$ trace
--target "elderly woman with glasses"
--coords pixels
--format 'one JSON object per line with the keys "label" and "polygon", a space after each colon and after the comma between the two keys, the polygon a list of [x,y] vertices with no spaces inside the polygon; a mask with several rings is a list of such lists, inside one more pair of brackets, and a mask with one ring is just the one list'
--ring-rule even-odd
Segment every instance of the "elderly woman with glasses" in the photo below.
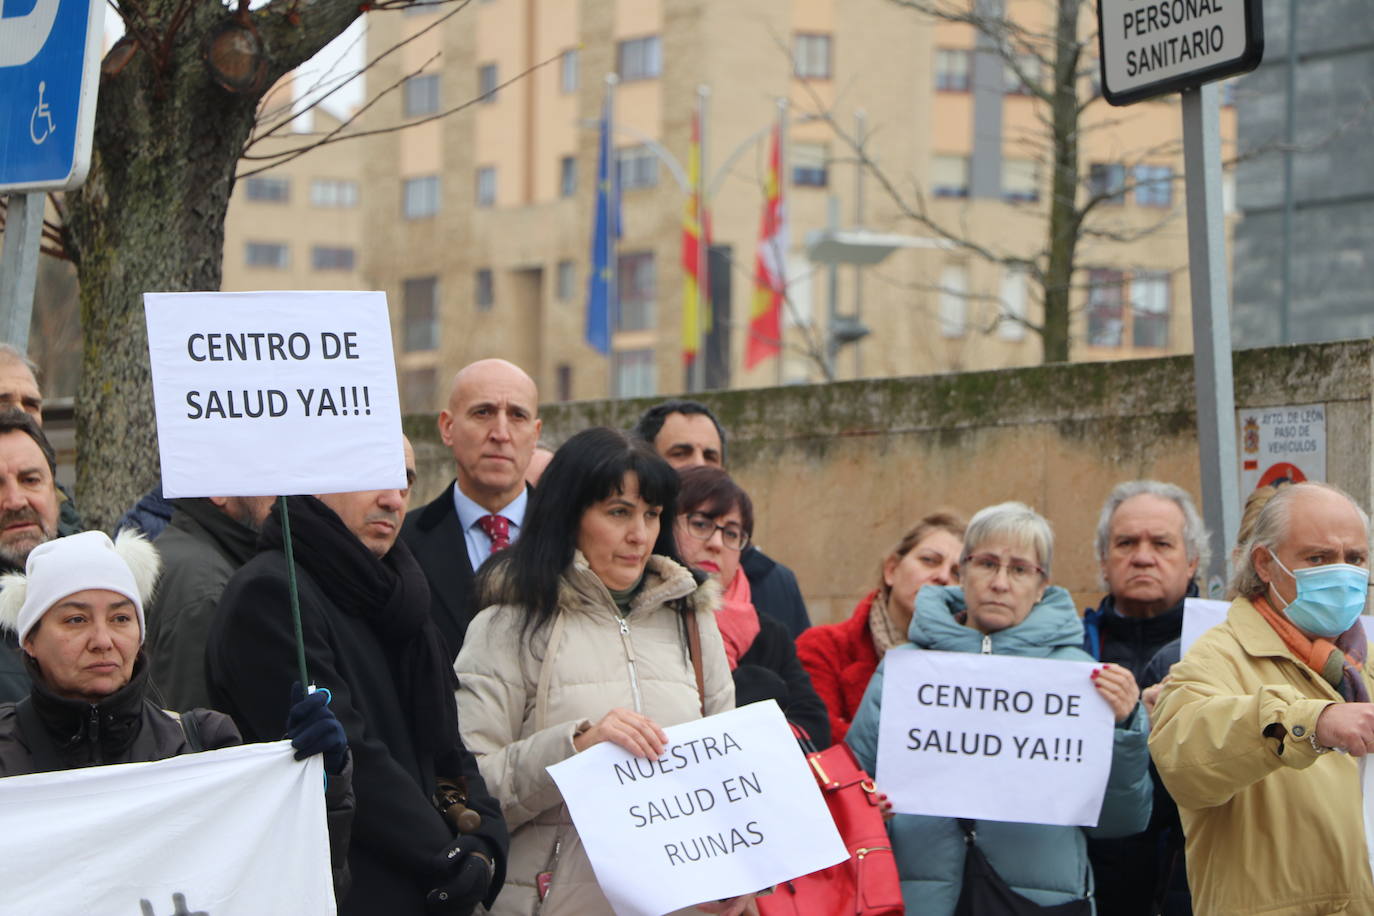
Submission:
{"label": "elderly woman with glasses", "polygon": [[701,466],[680,469],[679,514],[675,538],[679,553],[687,563],[719,581],[724,593],[716,617],[734,680],[737,706],[774,698],[790,722],[804,731],[817,748],[829,747],[831,738],[826,708],[797,657],[795,645],[786,628],[770,616],[758,613],[752,601],[749,581],[741,568],[741,552],[748,546],[754,523],[752,503],[747,493],[720,468]]}
{"label": "elderly woman with glasses", "polygon": [[[959,586],[921,588],[908,636],[918,649],[1082,661],[1093,661],[1082,649],[1082,625],[1068,591],[1049,584],[1054,537],[1047,520],[1025,505],[1012,502],[984,508],[972,518],[964,535]],[[1138,688],[1129,670],[1107,664],[1092,671],[1092,684],[1112,708],[1116,724],[1112,764],[1097,828],[982,821],[972,824],[976,845],[1026,913],[1043,906],[1059,916],[1093,913],[1093,889],[1085,837],[1117,837],[1143,831],[1151,811],[1151,783],[1148,771],[1148,720],[1138,702]],[[948,916],[957,912],[964,885],[967,844],[965,829],[956,819],[898,814],[888,823],[908,914],[915,916]],[[862,764],[872,772],[876,759],[884,670],[879,666],[846,739]]]}

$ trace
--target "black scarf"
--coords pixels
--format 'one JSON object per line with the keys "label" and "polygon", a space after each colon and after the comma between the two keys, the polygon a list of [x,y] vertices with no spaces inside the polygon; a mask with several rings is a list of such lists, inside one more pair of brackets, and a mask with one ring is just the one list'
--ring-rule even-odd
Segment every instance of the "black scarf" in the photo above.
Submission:
{"label": "black scarf", "polygon": [[[419,749],[438,756],[458,746],[457,713],[454,692],[457,682],[442,638],[429,614],[430,592],[426,577],[406,545],[398,540],[385,556],[379,560],[330,508],[314,497],[296,496],[287,498],[295,562],[309,574],[327,598],[338,610],[366,621],[387,653],[392,681],[408,712],[410,731]],[[263,526],[259,547],[281,550],[283,545],[279,508],[275,508]]]}

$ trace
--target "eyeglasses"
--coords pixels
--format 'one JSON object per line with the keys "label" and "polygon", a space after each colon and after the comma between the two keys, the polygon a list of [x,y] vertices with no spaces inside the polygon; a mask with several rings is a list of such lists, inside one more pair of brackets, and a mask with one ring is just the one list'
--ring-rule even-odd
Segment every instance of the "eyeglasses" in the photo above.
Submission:
{"label": "eyeglasses", "polygon": [[1012,558],[1004,564],[997,556],[990,554],[977,554],[966,556],[963,561],[969,570],[980,578],[989,580],[995,578],[1000,570],[1006,569],[1008,578],[1014,584],[1022,585],[1045,575],[1044,570],[1036,564]]}
{"label": "eyeglasses", "polygon": [[727,548],[736,551],[741,551],[748,545],[749,537],[742,529],[734,525],[718,525],[708,516],[702,513],[690,513],[686,518],[687,531],[694,537],[703,541],[709,541],[717,531],[721,532],[723,545]]}

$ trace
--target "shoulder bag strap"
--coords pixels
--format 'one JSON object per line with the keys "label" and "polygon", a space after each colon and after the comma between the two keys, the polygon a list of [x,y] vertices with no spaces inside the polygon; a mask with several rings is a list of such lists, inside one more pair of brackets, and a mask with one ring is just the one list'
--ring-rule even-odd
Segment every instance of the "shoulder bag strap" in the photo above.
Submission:
{"label": "shoulder bag strap", "polygon": [[696,609],[692,608],[687,611],[688,647],[689,653],[693,667],[699,700],[701,715],[706,717],[704,676],[700,635],[698,626]]}

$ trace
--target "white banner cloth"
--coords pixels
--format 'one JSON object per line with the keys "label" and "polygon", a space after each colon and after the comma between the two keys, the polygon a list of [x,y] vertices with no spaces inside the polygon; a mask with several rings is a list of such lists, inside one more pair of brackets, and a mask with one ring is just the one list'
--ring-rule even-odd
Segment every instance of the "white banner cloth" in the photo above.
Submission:
{"label": "white banner cloth", "polygon": [[319,754],[297,763],[286,741],[184,755],[155,762],[89,768],[0,779],[0,862],[4,862],[0,912],[6,916],[161,916],[199,914],[214,916],[262,916],[270,913],[335,914],[323,789],[323,766]]}
{"label": "white banner cloth", "polygon": [[669,746],[657,761],[636,757],[606,741],[548,768],[563,796],[600,885],[618,916],[656,916],[690,905],[754,892],[844,861],[849,856],[810,769],[776,702],[770,700],[665,729]]}
{"label": "white banner cloth", "polygon": [[897,648],[885,654],[876,780],[899,813],[1059,825],[1096,826],[1112,760],[1114,719],[1110,706],[1092,686],[1091,673],[1096,663]]}
{"label": "white banner cloth", "polygon": [[317,494],[407,487],[390,321],[384,292],[243,292],[239,293],[146,293],[144,299],[165,497],[288,495]]}

